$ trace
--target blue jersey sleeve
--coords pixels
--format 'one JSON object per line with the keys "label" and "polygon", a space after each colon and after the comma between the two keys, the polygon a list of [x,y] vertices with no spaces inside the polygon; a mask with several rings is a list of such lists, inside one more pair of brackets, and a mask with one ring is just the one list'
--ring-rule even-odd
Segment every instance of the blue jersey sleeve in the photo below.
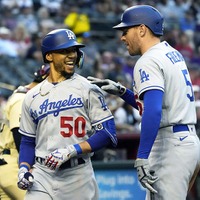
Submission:
{"label": "blue jersey sleeve", "polygon": [[35,138],[26,136],[23,135],[21,139],[20,149],[19,156],[19,164],[23,162],[27,162],[31,167],[34,164],[35,160]]}
{"label": "blue jersey sleeve", "polygon": [[90,145],[92,149],[92,152],[99,150],[104,147],[108,146],[111,143],[115,148],[117,144],[117,142],[116,131],[114,119],[111,119],[106,121],[101,124],[97,125],[96,131],[95,134],[90,137],[87,141]]}
{"label": "blue jersey sleeve", "polygon": [[136,102],[135,99],[133,91],[129,90],[131,89],[126,89],[126,92],[121,96],[120,96],[124,101],[132,106],[138,110],[138,107]]}
{"label": "blue jersey sleeve", "polygon": [[144,98],[143,96],[144,104],[144,109],[141,122],[141,130],[140,141],[137,158],[147,159],[149,155],[154,142],[157,135],[160,124],[162,111],[162,105],[163,91],[159,90],[149,90],[144,93]]}

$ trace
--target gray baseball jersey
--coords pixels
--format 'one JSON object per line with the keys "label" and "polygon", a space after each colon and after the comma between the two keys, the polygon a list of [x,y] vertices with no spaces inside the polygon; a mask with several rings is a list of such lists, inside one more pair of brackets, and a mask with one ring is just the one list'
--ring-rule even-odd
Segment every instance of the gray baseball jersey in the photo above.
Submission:
{"label": "gray baseball jersey", "polygon": [[[54,85],[46,80],[39,84],[37,86],[27,93],[23,106],[23,116],[21,117],[20,132],[25,135],[32,137],[36,137],[36,156],[40,157],[44,157],[57,148],[62,148],[68,145],[78,143],[87,139],[92,134],[92,127],[109,119],[113,118],[113,117],[105,102],[105,98],[100,90],[97,86],[90,84],[88,80],[76,73],[72,78],[64,81],[58,84]],[[61,93],[58,91],[64,91]]]}
{"label": "gray baseball jersey", "polygon": [[156,89],[164,91],[162,110],[162,116],[160,126],[156,140],[155,140],[149,156],[149,163],[151,168],[160,179],[152,186],[158,191],[158,194],[151,195],[148,190],[146,200],[157,200],[161,199],[165,200],[172,199],[181,200],[186,199],[187,193],[187,188],[189,188],[189,184],[196,169],[198,169],[200,162],[200,146],[198,137],[197,137],[194,125],[196,122],[196,116],[194,96],[192,88],[192,84],[190,78],[189,73],[184,60],[181,54],[164,41],[154,46],[141,56],[134,69],[134,84],[133,88],[140,112],[141,115],[144,108],[142,99],[142,93],[148,90]]}
{"label": "gray baseball jersey", "polygon": [[143,111],[143,103],[140,99],[140,95],[145,91],[149,90],[154,89],[162,90],[164,92],[162,116],[160,127],[163,127],[175,124],[196,124],[196,113],[195,108],[194,95],[192,85],[187,67],[185,63],[181,54],[174,49],[166,42],[162,42],[154,46],[147,51],[138,61],[134,69],[134,79],[135,83],[133,88],[138,102],[139,108],[141,114]]}
{"label": "gray baseball jersey", "polygon": [[[101,91],[97,86],[92,84],[85,78],[75,73],[71,78],[54,85],[46,80],[39,84],[27,93],[22,108],[22,115],[20,125],[20,132],[24,135],[36,138],[36,142],[35,153],[36,157],[44,158],[51,152],[58,148],[65,148],[67,145],[79,143],[88,139],[93,132],[93,127],[105,121],[113,118],[112,114],[105,103],[105,99]],[[90,159],[91,154],[86,155],[78,155],[85,160],[85,164],[56,172],[49,169],[45,166],[37,162],[34,166],[33,173],[35,182],[31,190],[42,191],[41,195],[45,195],[44,199],[85,199],[98,200],[98,192],[93,170]],[[29,199],[35,199],[34,193],[27,193],[26,198]],[[59,196],[53,191],[58,190]],[[50,184],[53,179],[55,184]],[[39,181],[42,184],[38,184]]]}

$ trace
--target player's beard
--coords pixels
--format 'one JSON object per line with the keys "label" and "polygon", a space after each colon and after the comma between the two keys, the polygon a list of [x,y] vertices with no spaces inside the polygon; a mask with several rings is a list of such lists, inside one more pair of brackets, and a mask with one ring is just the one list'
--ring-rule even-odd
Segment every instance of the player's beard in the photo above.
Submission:
{"label": "player's beard", "polygon": [[61,75],[67,79],[69,79],[72,75],[73,77],[74,71],[70,73],[69,73],[65,71],[61,71]]}
{"label": "player's beard", "polygon": [[69,72],[65,71],[64,67],[60,64],[55,64],[54,66],[56,71],[58,71],[56,72],[62,75],[60,76],[66,77],[64,78],[69,79],[72,75],[73,77],[74,71],[73,69],[71,72]]}

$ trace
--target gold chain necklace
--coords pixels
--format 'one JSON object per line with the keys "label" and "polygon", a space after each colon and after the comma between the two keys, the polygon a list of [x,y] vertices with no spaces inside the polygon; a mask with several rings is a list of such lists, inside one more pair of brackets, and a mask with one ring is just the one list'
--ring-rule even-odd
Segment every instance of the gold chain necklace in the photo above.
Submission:
{"label": "gold chain necklace", "polygon": [[[43,86],[45,82],[44,80],[40,88],[39,93],[41,96],[45,96],[49,94],[52,88],[48,91],[45,93],[43,95],[41,89],[42,91],[42,86]],[[67,79],[65,77],[61,77],[63,78],[54,84],[57,84]]]}
{"label": "gold chain necklace", "polygon": [[43,84],[44,86],[45,81],[43,81],[42,85],[40,87],[39,93],[41,96],[45,96],[49,94],[51,90],[51,89],[47,92],[43,94],[42,95],[42,90],[41,92],[42,88]]}

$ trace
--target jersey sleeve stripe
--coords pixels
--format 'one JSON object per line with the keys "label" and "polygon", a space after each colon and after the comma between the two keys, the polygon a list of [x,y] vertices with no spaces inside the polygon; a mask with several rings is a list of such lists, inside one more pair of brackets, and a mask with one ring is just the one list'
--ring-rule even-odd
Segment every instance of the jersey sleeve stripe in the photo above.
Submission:
{"label": "jersey sleeve stripe", "polygon": [[160,90],[164,92],[164,88],[160,86],[151,86],[143,88],[140,92],[139,90],[139,95],[140,95],[144,92],[148,90],[156,90],[154,89]]}
{"label": "jersey sleeve stripe", "polygon": [[110,119],[115,118],[112,116],[113,115],[109,116],[98,121],[93,122],[92,125],[93,126],[95,126],[99,124],[100,123],[102,123]]}
{"label": "jersey sleeve stripe", "polygon": [[36,137],[35,134],[26,132],[20,129],[19,128],[19,132],[23,135],[31,137]]}

